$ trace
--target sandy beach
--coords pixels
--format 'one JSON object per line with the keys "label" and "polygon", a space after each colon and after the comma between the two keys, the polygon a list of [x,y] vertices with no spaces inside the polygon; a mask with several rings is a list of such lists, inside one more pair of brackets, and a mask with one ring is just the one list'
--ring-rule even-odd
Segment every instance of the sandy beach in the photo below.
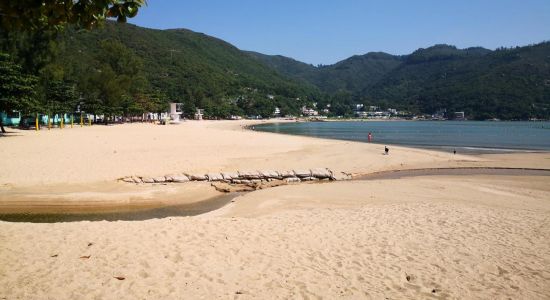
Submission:
{"label": "sandy beach", "polygon": [[[52,223],[46,224],[0,222],[0,299],[143,299],[220,298],[243,299],[262,298],[427,299],[547,299],[550,294],[550,178],[546,176],[473,176],[423,176],[399,179],[288,185],[246,193],[220,209],[195,217],[174,217],[137,221]],[[249,121],[203,121],[171,126],[140,124],[89,127],[35,132],[14,130],[6,137],[0,138],[2,169],[0,173],[0,210],[54,205],[81,206],[137,205],[191,203],[219,195],[208,183],[187,183],[180,185],[127,185],[116,180],[130,175],[158,176],[179,172],[202,173],[225,171],[270,169],[281,170],[322,167],[358,175],[390,170],[448,167],[497,167],[550,169],[550,153],[529,153],[473,156],[393,146],[389,155],[383,155],[383,145],[300,137],[250,131],[243,128]]]}

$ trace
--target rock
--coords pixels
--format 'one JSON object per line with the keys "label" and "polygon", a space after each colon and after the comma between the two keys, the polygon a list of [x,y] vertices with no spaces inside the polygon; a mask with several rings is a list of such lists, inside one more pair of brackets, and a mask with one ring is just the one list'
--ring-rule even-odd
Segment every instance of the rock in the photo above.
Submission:
{"label": "rock", "polygon": [[252,183],[255,184],[261,184],[262,182],[262,180],[260,179],[254,179],[249,181]]}
{"label": "rock", "polygon": [[239,176],[240,178],[249,179],[261,179],[262,177],[262,175],[257,171],[239,171]]}
{"label": "rock", "polygon": [[134,183],[138,184],[136,183],[142,183],[142,182],[141,178],[140,178],[136,176],[132,176],[132,181],[133,179]]}
{"label": "rock", "polygon": [[210,173],[206,175],[208,179],[208,181],[223,181],[224,179],[220,173]]}
{"label": "rock", "polygon": [[123,182],[130,183],[134,183],[134,180],[130,177],[125,177],[121,179]]}
{"label": "rock", "polygon": [[296,177],[287,177],[289,178],[285,178],[284,181],[288,183],[299,183],[301,181],[300,178]]}
{"label": "rock", "polygon": [[250,180],[242,179],[243,180],[239,179],[234,179],[233,178],[232,183],[239,184],[250,184],[251,182]]}
{"label": "rock", "polygon": [[149,177],[142,177],[142,182],[145,183],[155,183],[155,180],[153,178]]}
{"label": "rock", "polygon": [[204,181],[208,180],[207,176],[206,175],[194,174],[190,174],[192,175],[187,175],[190,180],[195,181]]}
{"label": "rock", "polygon": [[282,171],[278,172],[280,176],[280,177],[284,178],[295,177],[295,175],[293,171]]}
{"label": "rock", "polygon": [[238,173],[234,172],[222,172],[221,174],[224,180],[229,180],[238,179],[240,178]]}
{"label": "rock", "polygon": [[187,176],[183,174],[178,174],[180,175],[175,175],[171,176],[172,178],[172,182],[178,183],[189,182],[190,180]]}
{"label": "rock", "polygon": [[160,176],[158,177],[154,177],[153,179],[155,183],[162,183],[166,182],[166,178],[164,176]]}
{"label": "rock", "polygon": [[309,170],[301,169],[293,170],[294,174],[295,172],[295,176],[302,178],[307,177],[311,177],[311,171]]}
{"label": "rock", "polygon": [[268,179],[272,178],[273,179],[277,179],[281,178],[278,172],[277,171],[269,170],[262,170],[258,172],[262,175],[263,178]]}
{"label": "rock", "polygon": [[315,177],[305,177],[300,179],[303,181],[318,181],[319,179]]}
{"label": "rock", "polygon": [[321,179],[327,178],[331,178],[332,177],[332,173],[329,169],[325,168],[313,168],[315,169],[311,169],[311,176],[314,177]]}

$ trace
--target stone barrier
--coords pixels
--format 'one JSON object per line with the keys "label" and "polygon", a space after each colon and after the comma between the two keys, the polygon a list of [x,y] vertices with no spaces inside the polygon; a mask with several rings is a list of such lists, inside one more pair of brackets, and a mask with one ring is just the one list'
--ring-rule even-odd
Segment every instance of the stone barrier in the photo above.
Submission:
{"label": "stone barrier", "polygon": [[298,183],[304,181],[335,181],[348,180],[352,179],[351,174],[340,172],[333,173],[329,168],[315,168],[311,169],[297,169],[289,171],[262,170],[258,171],[254,170],[231,172],[212,173],[204,174],[191,174],[181,173],[155,177],[129,176],[118,179],[123,182],[136,184],[145,183],[181,183],[197,181],[222,182],[231,185],[265,185],[272,182],[288,183]]}

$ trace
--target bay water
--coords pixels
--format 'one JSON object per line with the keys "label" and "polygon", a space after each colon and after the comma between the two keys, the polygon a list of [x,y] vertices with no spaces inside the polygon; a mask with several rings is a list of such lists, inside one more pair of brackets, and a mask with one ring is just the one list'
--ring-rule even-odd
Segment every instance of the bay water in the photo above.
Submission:
{"label": "bay water", "polygon": [[309,136],[323,138],[368,142],[368,134],[371,133],[373,143],[389,145],[399,145],[452,151],[474,153],[487,153],[533,151],[550,151],[550,122],[535,122],[503,121],[497,122],[479,121],[335,121],[311,122],[271,123],[254,126],[255,130],[278,133]]}

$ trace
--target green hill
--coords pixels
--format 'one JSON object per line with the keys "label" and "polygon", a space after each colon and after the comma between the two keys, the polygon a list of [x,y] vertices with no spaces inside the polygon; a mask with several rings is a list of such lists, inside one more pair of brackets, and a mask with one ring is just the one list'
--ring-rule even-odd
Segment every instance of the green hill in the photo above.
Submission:
{"label": "green hill", "polygon": [[98,51],[98,41],[109,39],[118,40],[135,52],[144,62],[145,71],[152,83],[166,89],[170,96],[179,98],[186,94],[185,90],[201,92],[208,95],[214,95],[234,92],[243,87],[250,87],[262,89],[274,93],[286,94],[299,93],[300,86],[276,73],[271,69],[253,60],[247,55],[232,45],[219,39],[184,29],[162,30],[148,29],[129,24],[107,22],[103,28],[91,31],[69,32],[70,46],[67,47],[68,53],[78,53],[78,59],[86,58]]}
{"label": "green hill", "polygon": [[393,107],[418,113],[429,113],[445,108],[449,111],[466,111],[467,117],[477,119],[496,118],[509,119],[550,118],[550,42],[540,44],[493,51],[479,47],[462,49],[447,45],[440,45],[418,50],[409,55],[395,56],[384,53],[371,53],[346,59],[333,65],[316,67],[282,57],[274,57],[255,54],[255,57],[287,76],[312,83],[325,92],[332,94],[343,91],[353,94],[353,102],[379,105],[383,107]]}
{"label": "green hill", "polygon": [[388,73],[374,85],[357,92],[363,98],[378,104],[392,105],[418,112],[432,112],[438,109],[445,108],[450,111],[465,111],[468,117],[478,119],[496,118],[507,119],[525,119],[533,117],[548,118],[550,113],[550,43],[542,43],[537,45],[492,51],[479,48],[472,48],[460,50],[450,46],[437,46],[416,51],[407,57],[402,65]]}
{"label": "green hill", "polygon": [[271,56],[253,52],[249,52],[249,54],[286,76],[313,84],[323,91],[329,93],[333,93],[340,90],[344,90],[353,92],[362,90],[375,83],[384,75],[401,64],[403,57],[389,55],[389,54],[379,52],[353,56],[345,60],[339,62],[333,65],[315,67],[283,56]]}
{"label": "green hill", "polygon": [[[285,76],[230,44],[219,39],[184,29],[158,30],[143,28],[134,25],[106,22],[103,27],[89,31],[68,30],[58,37],[55,44],[54,58],[47,66],[39,68],[38,73],[42,74],[44,86],[50,86],[50,78],[54,77],[67,83],[75,82],[78,90],[84,94],[85,107],[88,111],[113,114],[128,113],[134,112],[139,115],[139,111],[161,109],[166,106],[151,106],[149,102],[161,102],[174,101],[183,102],[187,114],[192,114],[196,107],[205,108],[207,116],[216,117],[226,117],[231,114],[268,116],[272,114],[275,106],[279,106],[284,114],[298,114],[302,105],[309,103],[322,96],[318,89],[310,83],[297,81]],[[144,98],[145,104],[136,106],[133,100],[118,100],[130,96],[135,99]],[[122,91],[116,92],[117,87],[125,87]],[[44,92],[44,99],[51,97]]]}
{"label": "green hill", "polygon": [[269,116],[277,105],[283,114],[299,114],[301,107],[316,102],[323,107],[330,104],[332,115],[349,115],[354,104],[361,103],[409,111],[415,113],[430,113],[445,108],[448,112],[465,111],[468,118],[482,119],[491,118],[511,119],[550,118],[550,42],[517,48],[490,50],[478,47],[462,49],[447,45],[436,45],[401,57],[379,52],[356,55],[332,65],[314,66],[282,56],[273,56],[240,50],[232,45],[219,39],[184,29],[162,30],[147,29],[129,24],[106,22],[103,27],[92,31],[67,30],[52,42],[47,36],[15,37],[15,42],[0,37],[0,49],[11,56],[28,73],[38,76],[39,80],[36,90],[43,111],[70,112],[79,102],[86,111],[116,115],[138,115],[142,112],[162,110],[166,101],[183,101],[186,113],[193,113],[196,107],[205,108],[209,117],[225,117],[231,114]]}

